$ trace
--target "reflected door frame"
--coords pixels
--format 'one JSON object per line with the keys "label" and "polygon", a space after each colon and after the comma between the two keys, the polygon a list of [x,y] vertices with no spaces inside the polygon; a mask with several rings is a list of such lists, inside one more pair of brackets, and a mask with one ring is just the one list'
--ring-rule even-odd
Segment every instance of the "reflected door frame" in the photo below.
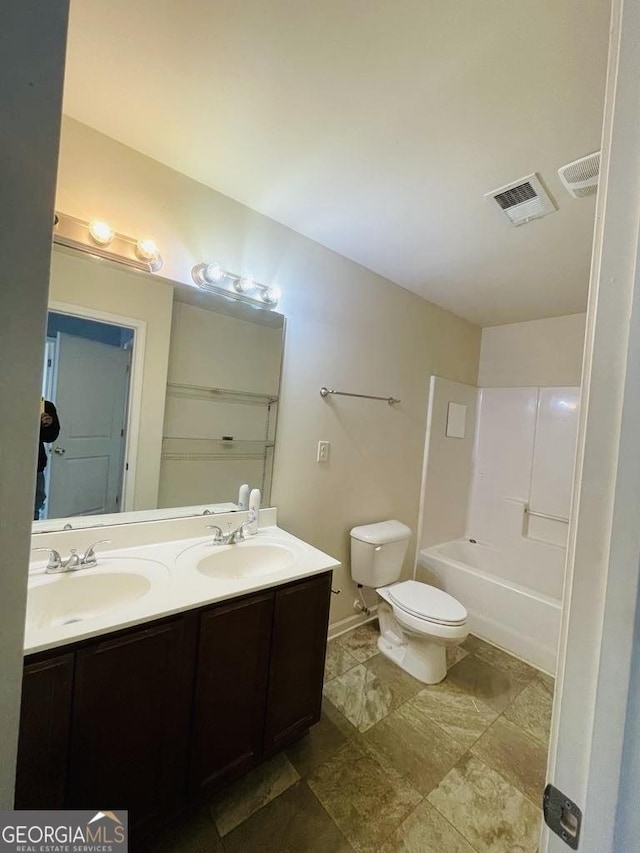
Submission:
{"label": "reflected door frame", "polygon": [[131,360],[131,370],[127,410],[127,426],[124,453],[124,462],[121,511],[129,511],[134,509],[136,475],[142,401],[144,358],[146,342],[146,321],[69,303],[52,300],[47,304],[49,311],[129,328],[134,331],[133,348]]}

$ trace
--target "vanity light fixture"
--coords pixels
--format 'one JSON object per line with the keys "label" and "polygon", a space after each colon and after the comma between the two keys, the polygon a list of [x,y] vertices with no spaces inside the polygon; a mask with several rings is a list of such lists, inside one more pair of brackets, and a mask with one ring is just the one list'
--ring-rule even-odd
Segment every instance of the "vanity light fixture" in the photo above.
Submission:
{"label": "vanity light fixture", "polygon": [[115,235],[114,231],[109,224],[101,220],[94,220],[89,223],[88,229],[91,239],[101,246],[105,246],[112,242]]}
{"label": "vanity light fixture", "polygon": [[226,273],[223,267],[217,263],[213,263],[206,266],[204,273],[204,277],[207,283],[218,283],[224,280],[226,276]]}
{"label": "vanity light fixture", "polygon": [[53,242],[148,272],[157,272],[162,266],[163,260],[154,241],[148,237],[139,239],[115,232],[109,224],[102,220],[93,220],[89,222],[56,211],[54,221]]}
{"label": "vanity light fixture", "polygon": [[282,291],[280,287],[276,285],[269,286],[261,293],[261,297],[264,302],[269,305],[277,305],[282,296]]}
{"label": "vanity light fixture", "polygon": [[201,290],[213,292],[245,302],[259,308],[274,310],[282,296],[282,290],[276,285],[265,285],[255,281],[251,275],[242,276],[225,270],[219,263],[201,263],[193,267],[191,273],[193,281]]}
{"label": "vanity light fixture", "polygon": [[[206,289],[208,286],[221,284],[227,277],[227,272],[219,263],[215,262],[208,264],[199,264],[193,267],[191,272],[193,281],[202,289]],[[221,288],[226,291],[226,288]]]}
{"label": "vanity light fixture", "polygon": [[233,281],[233,286],[239,293],[246,294],[253,292],[256,288],[256,286],[253,278],[251,275],[247,275]]}
{"label": "vanity light fixture", "polygon": [[156,242],[148,238],[138,240],[138,241],[135,247],[135,253],[140,260],[147,261],[151,263],[155,262],[157,260],[159,253]]}

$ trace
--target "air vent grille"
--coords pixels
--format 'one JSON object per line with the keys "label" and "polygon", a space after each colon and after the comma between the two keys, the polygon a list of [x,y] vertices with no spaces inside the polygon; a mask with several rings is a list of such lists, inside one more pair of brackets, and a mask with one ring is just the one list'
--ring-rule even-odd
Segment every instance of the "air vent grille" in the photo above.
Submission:
{"label": "air vent grille", "polygon": [[515,205],[528,201],[537,197],[534,189],[530,183],[526,182],[494,196],[495,200],[503,210],[513,207]]}
{"label": "air vent grille", "polygon": [[600,151],[565,165],[558,170],[559,177],[567,190],[573,197],[578,198],[595,194],[597,190],[600,165]]}
{"label": "air vent grille", "polygon": [[579,198],[594,195],[597,191],[597,183],[593,185],[586,187],[577,187],[573,188],[570,192],[574,197]]}
{"label": "air vent grille", "polygon": [[486,194],[485,199],[514,225],[520,225],[544,216],[556,210],[555,206],[536,174],[533,174]]}

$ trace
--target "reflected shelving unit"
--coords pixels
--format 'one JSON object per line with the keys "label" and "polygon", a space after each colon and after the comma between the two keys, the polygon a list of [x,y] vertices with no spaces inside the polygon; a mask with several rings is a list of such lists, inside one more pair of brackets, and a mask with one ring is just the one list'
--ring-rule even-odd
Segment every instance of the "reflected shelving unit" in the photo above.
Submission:
{"label": "reflected shelving unit", "polygon": [[211,401],[212,402],[226,402],[269,407],[279,401],[277,396],[256,393],[247,391],[218,388],[168,382],[167,387],[167,396]]}
{"label": "reflected shelving unit", "polygon": [[160,505],[169,505],[181,501],[183,492],[200,492],[204,501],[234,500],[240,483],[246,482],[259,487],[268,503],[271,481],[278,396],[240,390],[168,382],[162,454],[164,493],[161,488]]}

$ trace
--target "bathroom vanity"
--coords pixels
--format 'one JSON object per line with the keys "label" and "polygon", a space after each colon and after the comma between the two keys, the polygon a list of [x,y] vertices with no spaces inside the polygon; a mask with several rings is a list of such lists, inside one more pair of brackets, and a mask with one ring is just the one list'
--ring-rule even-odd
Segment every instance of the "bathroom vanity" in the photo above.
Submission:
{"label": "bathroom vanity", "polygon": [[[333,567],[339,563],[272,525],[240,544],[218,547],[203,535],[206,519],[184,519],[187,538],[110,551],[85,577],[100,569],[108,576],[110,559],[136,568],[136,560],[162,560],[169,576],[158,580],[161,588],[137,600],[84,619],[60,618],[60,611],[37,604],[36,615],[27,616],[27,653],[25,661],[15,808],[96,808],[100,805],[129,809],[131,827],[138,831],[245,772],[297,738],[319,719]],[[55,577],[51,583],[65,584],[71,594],[84,572]],[[176,521],[166,523],[166,536],[174,536]],[[47,581],[36,575],[33,588]]]}

